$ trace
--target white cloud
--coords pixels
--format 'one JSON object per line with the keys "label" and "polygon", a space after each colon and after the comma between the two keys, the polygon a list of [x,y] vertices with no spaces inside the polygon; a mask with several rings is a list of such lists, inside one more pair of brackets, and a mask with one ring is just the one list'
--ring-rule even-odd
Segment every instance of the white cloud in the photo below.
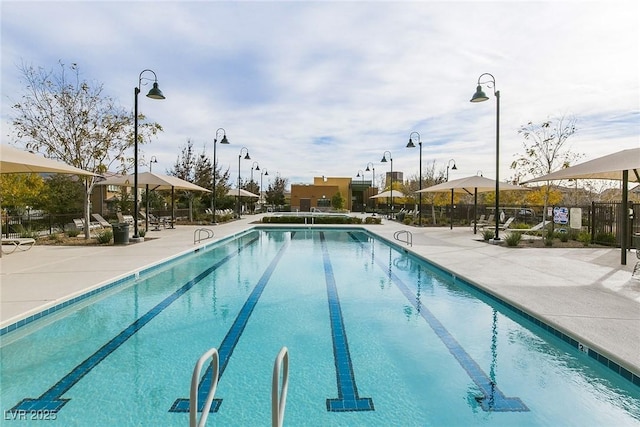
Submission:
{"label": "white cloud", "polygon": [[[164,126],[165,132],[143,151],[159,158],[159,170],[169,169],[188,138],[211,152],[215,129],[224,127],[232,144],[218,149],[219,161],[230,166],[232,176],[237,176],[237,154],[244,145],[261,167],[297,182],[310,182],[314,175],[353,176],[373,161],[378,175],[387,169],[378,163],[385,149],[393,153],[395,169],[414,176],[418,170],[418,151],[404,148],[411,132],[418,131],[423,142],[423,165],[435,160],[439,169],[455,158],[458,168],[453,177],[472,175],[481,169],[485,176],[495,176],[495,98],[483,104],[468,103],[480,74],[491,72],[501,93],[501,177],[510,176],[509,164],[522,145],[516,129],[530,120],[539,122],[550,116],[566,114],[579,118],[579,132],[572,137],[576,148],[589,158],[637,145],[640,132],[637,1],[602,2],[192,2],[2,2],[2,120],[6,125],[11,109],[6,97],[19,98],[21,91],[15,64],[23,60],[52,69],[58,61],[77,62],[88,79],[104,82],[107,91],[127,107],[133,103],[132,92],[142,69],[154,69],[167,100],[160,102],[140,100],[141,111]],[[242,165],[244,177],[252,165]]]}

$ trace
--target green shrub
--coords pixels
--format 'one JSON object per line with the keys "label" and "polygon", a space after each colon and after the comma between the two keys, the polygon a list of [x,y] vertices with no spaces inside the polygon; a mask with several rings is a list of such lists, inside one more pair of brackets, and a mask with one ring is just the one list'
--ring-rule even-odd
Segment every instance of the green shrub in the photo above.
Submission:
{"label": "green shrub", "polygon": [[614,234],[613,233],[605,232],[601,232],[595,235],[595,242],[601,244],[605,245],[614,246],[616,245],[616,239]]}
{"label": "green shrub", "polygon": [[513,247],[518,246],[521,240],[521,233],[519,232],[511,232],[506,235],[505,240],[507,246]]}
{"label": "green shrub", "polygon": [[138,234],[141,237],[145,237],[146,233],[146,230],[144,229],[139,229]]}
{"label": "green shrub", "polygon": [[55,234],[51,234],[47,237],[48,239],[49,240],[55,242],[61,242],[63,239],[62,235],[59,233],[53,233]]}
{"label": "green shrub", "polygon": [[381,222],[381,218],[379,217],[375,217],[371,216],[365,218],[365,224],[380,224]]}
{"label": "green shrub", "polygon": [[523,222],[513,222],[510,228],[515,229],[527,229],[531,228],[529,225]]}
{"label": "green shrub", "polygon": [[110,230],[104,230],[98,234],[96,239],[99,244],[105,244],[110,243],[113,237],[113,232]]}
{"label": "green shrub", "polygon": [[67,230],[66,233],[68,237],[76,237],[80,234],[80,230],[76,228],[71,228]]}
{"label": "green shrub", "polygon": [[562,232],[558,233],[558,238],[559,238],[561,242],[568,242],[570,236],[568,232]]}
{"label": "green shrub", "polygon": [[485,241],[487,241],[495,237],[495,232],[491,230],[483,230],[482,234],[484,242]]}
{"label": "green shrub", "polygon": [[585,231],[581,231],[577,236],[576,240],[577,240],[582,243],[583,243],[584,246],[588,246],[591,242],[591,235],[590,233]]}
{"label": "green shrub", "polygon": [[410,217],[405,217],[405,219],[403,221],[404,224],[407,225],[411,225],[413,223],[413,219]]}

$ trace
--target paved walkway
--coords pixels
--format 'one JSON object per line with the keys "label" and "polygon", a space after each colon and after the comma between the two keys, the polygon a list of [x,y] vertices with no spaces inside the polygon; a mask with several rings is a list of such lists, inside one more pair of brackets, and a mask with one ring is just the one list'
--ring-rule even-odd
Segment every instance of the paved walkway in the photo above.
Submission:
{"label": "paved walkway", "polygon": [[[370,225],[365,228],[391,241],[396,230],[410,230],[413,236],[413,246],[407,249],[427,258],[434,263],[479,286],[517,307],[521,308],[620,364],[640,376],[640,280],[631,277],[636,260],[635,254],[631,252],[626,266],[620,265],[620,250],[596,248],[565,249],[557,248],[510,248],[485,243],[468,228],[416,228],[386,221],[381,225]],[[89,247],[35,246],[30,250],[3,256],[0,260],[0,328],[131,272],[193,250],[195,226],[178,226],[174,229],[148,232],[146,242],[124,246]],[[215,231],[215,240],[235,234],[251,226],[260,216],[250,216],[231,223],[203,227]]]}

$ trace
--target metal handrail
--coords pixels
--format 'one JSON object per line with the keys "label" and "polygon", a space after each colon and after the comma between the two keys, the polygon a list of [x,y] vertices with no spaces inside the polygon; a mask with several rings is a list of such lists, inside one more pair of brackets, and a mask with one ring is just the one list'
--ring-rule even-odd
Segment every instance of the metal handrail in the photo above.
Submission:
{"label": "metal handrail", "polygon": [[[199,228],[194,231],[194,244],[196,244],[203,240],[209,239],[214,237],[214,231],[206,228]],[[206,236],[202,237],[203,233]]]}
{"label": "metal handrail", "polygon": [[[219,378],[219,355],[216,348],[211,348],[199,358],[195,366],[192,377],[190,393],[190,404],[189,408],[190,418],[190,427],[204,427],[206,423],[213,401]],[[212,371],[212,378],[209,390],[202,412],[199,423],[197,419],[198,403],[198,387],[201,370],[203,365],[211,357]]]}
{"label": "metal handrail", "polygon": [[[406,230],[399,230],[401,231],[396,231],[394,234],[394,239],[407,244],[407,245],[412,246],[412,234],[410,231]],[[401,237],[406,235],[406,239],[404,241]]]}
{"label": "metal handrail", "polygon": [[[288,387],[289,357],[287,347],[282,347],[276,358],[274,365],[272,381],[272,427],[282,427],[283,423]],[[282,382],[281,389],[279,389],[281,368],[282,366]]]}

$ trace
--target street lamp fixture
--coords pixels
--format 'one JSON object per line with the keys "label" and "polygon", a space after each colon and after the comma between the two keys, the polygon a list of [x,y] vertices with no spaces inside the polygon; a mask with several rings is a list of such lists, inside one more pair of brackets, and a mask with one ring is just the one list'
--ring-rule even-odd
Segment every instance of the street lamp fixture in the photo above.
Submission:
{"label": "street lamp fixture", "polygon": [[264,191],[263,190],[263,176],[268,176],[268,172],[266,169],[263,171],[261,171],[261,178],[260,185],[259,200],[261,201],[262,205],[264,205],[263,196]]}
{"label": "street lamp fixture", "polygon": [[[144,69],[139,75],[139,83],[134,89],[134,189],[134,234],[132,240],[135,241],[139,240],[138,227],[138,95],[140,92],[144,73],[149,72],[153,74],[153,86],[147,94],[146,96],[152,99],[156,99],[161,100],[166,98],[158,87],[157,78],[155,72],[149,69]],[[152,79],[144,78],[148,80]]]}
{"label": "street lamp fixture", "polygon": [[[488,100],[489,98],[482,90],[482,85],[485,85],[489,88],[493,88],[496,99],[496,164],[495,193],[495,240],[499,242],[499,170],[499,134],[500,112],[500,92],[495,89],[496,84],[494,76],[488,73],[484,73],[479,76],[476,91],[469,102],[482,102]],[[481,80],[485,76],[490,79],[483,81]]]}
{"label": "street lamp fixture", "polygon": [[212,215],[212,223],[216,224],[215,216],[216,214],[216,177],[217,169],[216,148],[216,144],[218,141],[218,136],[220,131],[222,131],[222,139],[220,140],[220,144],[228,145],[229,143],[226,135],[226,131],[222,128],[218,128],[215,134],[213,146],[213,159],[212,182],[212,203],[211,207]]}
{"label": "street lamp fixture", "polygon": [[152,172],[152,167],[154,163],[158,163],[156,156],[152,156],[149,162],[149,170],[151,174]]}
{"label": "street lamp fixture", "polygon": [[[452,187],[451,192],[451,206],[450,211],[451,209],[450,216],[450,229],[454,228],[453,227],[453,221],[454,199],[454,191]],[[454,159],[450,159],[447,164],[446,175],[446,180],[448,183],[449,179],[449,170],[451,162],[453,162],[453,167],[450,168],[453,170],[457,170],[456,164]]]}
{"label": "street lamp fixture", "polygon": [[246,154],[244,158],[246,160],[250,160],[249,152],[247,147],[242,147],[239,154],[238,159],[238,181],[237,185],[238,189],[237,208],[237,214],[239,219],[241,216],[240,208],[241,206],[240,202],[241,190],[241,161],[243,152],[246,150]]}
{"label": "street lamp fixture", "polygon": [[[369,172],[370,170],[372,173],[372,188],[375,188],[375,166],[372,164],[374,163],[369,162],[366,167],[365,171]],[[375,216],[376,214],[375,209],[375,205],[374,203],[373,210],[373,214],[371,215]],[[371,169],[370,167],[371,165]]]}
{"label": "street lamp fixture", "polygon": [[[146,206],[145,213],[145,231],[148,232],[148,227],[149,205],[149,186],[150,185],[146,184],[145,189]],[[149,164],[149,172],[152,173],[152,166],[154,163],[158,163],[156,156],[152,156],[150,159]]]}
{"label": "street lamp fixture", "polygon": [[[253,189],[253,185],[254,181],[253,176],[253,170],[260,171],[259,165],[257,161],[254,161],[251,168],[251,187],[249,188]],[[255,203],[252,203],[252,208],[253,206],[252,212],[255,212]]]}
{"label": "street lamp fixture", "polygon": [[359,170],[356,176],[357,177],[361,177],[362,185],[361,192],[362,190],[362,212],[364,215],[365,211],[365,204],[364,177],[364,172],[361,170]]}
{"label": "street lamp fixture", "polygon": [[[413,141],[413,134],[417,135],[418,142],[419,146],[419,190],[422,190],[422,143],[421,138],[419,133],[414,131],[410,133],[409,141],[406,147],[409,148],[415,148],[415,145]],[[422,194],[423,193],[419,192],[419,205],[418,209],[419,221],[419,226],[423,225],[421,221],[422,215]]]}
{"label": "street lamp fixture", "polygon": [[[385,151],[383,154],[383,158],[381,159],[381,163],[387,163],[386,154],[389,153],[390,165],[390,188],[391,210],[391,219],[393,216],[393,161],[392,156],[390,151]],[[389,211],[387,214],[388,218],[389,216]]]}

